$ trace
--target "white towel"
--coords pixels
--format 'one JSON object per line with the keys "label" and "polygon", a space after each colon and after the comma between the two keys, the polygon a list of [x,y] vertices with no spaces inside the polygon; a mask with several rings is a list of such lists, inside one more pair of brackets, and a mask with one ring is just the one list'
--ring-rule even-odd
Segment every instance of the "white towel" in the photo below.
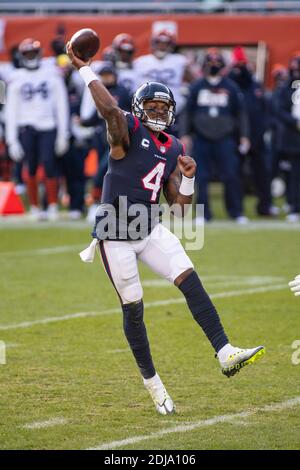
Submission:
{"label": "white towel", "polygon": [[82,261],[92,263],[94,260],[95,252],[98,241],[96,238],[94,238],[89,246],[85,249],[79,253],[79,255]]}

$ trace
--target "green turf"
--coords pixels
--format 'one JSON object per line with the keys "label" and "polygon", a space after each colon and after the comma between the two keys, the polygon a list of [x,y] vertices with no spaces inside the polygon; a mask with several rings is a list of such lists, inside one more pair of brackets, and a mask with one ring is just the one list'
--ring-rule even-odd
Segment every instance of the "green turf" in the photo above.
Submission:
{"label": "green turf", "polygon": [[[157,415],[152,402],[142,385],[140,377],[123,335],[121,314],[115,313],[0,331],[0,339],[7,343],[7,365],[0,365],[0,449],[83,449],[122,439],[154,433],[181,424],[193,423],[224,415],[250,411],[250,417],[203,427],[186,432],[177,432],[120,447],[130,449],[300,449],[299,421],[300,405],[290,409],[264,412],[264,406],[300,396],[299,378],[300,366],[291,364],[292,343],[300,338],[299,319],[300,300],[295,298],[287,287],[280,290],[214,299],[222,321],[233,344],[248,347],[264,344],[268,352],[257,364],[247,367],[230,380],[223,376],[209,344],[184,304],[173,304],[148,308],[145,317],[155,364],[178,409],[177,415],[164,417]],[[0,298],[1,326],[84,312],[100,312],[118,307],[117,297],[98,260],[93,265],[81,263],[77,253],[89,240],[89,227],[64,226],[20,228],[8,226],[0,229],[0,249],[1,271]],[[248,229],[213,225],[206,228],[204,249],[190,255],[208,290],[212,294],[283,284],[300,272],[299,243],[299,230]],[[179,298],[180,294],[173,286],[144,286],[145,302]],[[23,429],[25,424],[63,417],[67,423],[43,429]],[[38,253],[31,250],[74,245],[74,251]],[[141,266],[141,277],[147,280],[158,278],[146,268]]]}

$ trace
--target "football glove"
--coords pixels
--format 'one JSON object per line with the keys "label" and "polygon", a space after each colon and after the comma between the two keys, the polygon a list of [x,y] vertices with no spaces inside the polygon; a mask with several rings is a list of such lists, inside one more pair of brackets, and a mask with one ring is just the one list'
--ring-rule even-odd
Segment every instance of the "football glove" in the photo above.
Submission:
{"label": "football glove", "polygon": [[19,141],[14,141],[16,142],[9,144],[8,152],[9,150],[9,155],[13,161],[18,162],[22,160],[25,154],[23,149],[22,146]]}
{"label": "football glove", "polygon": [[55,144],[55,152],[58,157],[62,156],[68,151],[69,147],[69,141],[66,137],[62,136],[58,136],[56,139]]}
{"label": "football glove", "polygon": [[289,286],[291,290],[294,294],[296,296],[300,296],[300,275],[297,275],[293,281],[289,282]]}

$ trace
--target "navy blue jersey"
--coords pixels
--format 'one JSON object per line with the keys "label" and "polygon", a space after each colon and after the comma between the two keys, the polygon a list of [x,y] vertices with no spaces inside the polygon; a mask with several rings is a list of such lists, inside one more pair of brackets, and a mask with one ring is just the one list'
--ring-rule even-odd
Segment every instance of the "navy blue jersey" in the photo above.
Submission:
{"label": "navy blue jersey", "polygon": [[[128,124],[130,143],[128,151],[125,157],[119,161],[109,157],[108,170],[104,178],[103,190],[102,195],[100,209],[106,209],[108,204],[113,205],[119,211],[119,196],[127,196],[128,208],[134,204],[140,204],[147,208],[149,224],[149,234],[154,225],[151,215],[151,206],[153,216],[153,205],[157,205],[159,201],[161,190],[171,174],[176,168],[178,156],[184,153],[182,143],[175,137],[162,132],[160,134],[160,140],[132,114],[126,112],[126,117]],[[97,237],[102,238],[98,232]]]}

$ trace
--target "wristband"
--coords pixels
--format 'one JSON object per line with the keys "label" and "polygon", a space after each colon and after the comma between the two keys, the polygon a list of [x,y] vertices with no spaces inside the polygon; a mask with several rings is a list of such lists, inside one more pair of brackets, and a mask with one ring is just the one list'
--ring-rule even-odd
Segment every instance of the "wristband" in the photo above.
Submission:
{"label": "wristband", "polygon": [[90,83],[95,80],[99,80],[99,79],[95,73],[93,72],[89,66],[84,66],[79,69],[79,73],[87,86],[89,86]]}
{"label": "wristband", "polygon": [[195,177],[190,178],[183,175],[182,174],[182,178],[181,183],[179,189],[180,194],[184,195],[185,196],[191,196],[194,192],[194,187]]}

